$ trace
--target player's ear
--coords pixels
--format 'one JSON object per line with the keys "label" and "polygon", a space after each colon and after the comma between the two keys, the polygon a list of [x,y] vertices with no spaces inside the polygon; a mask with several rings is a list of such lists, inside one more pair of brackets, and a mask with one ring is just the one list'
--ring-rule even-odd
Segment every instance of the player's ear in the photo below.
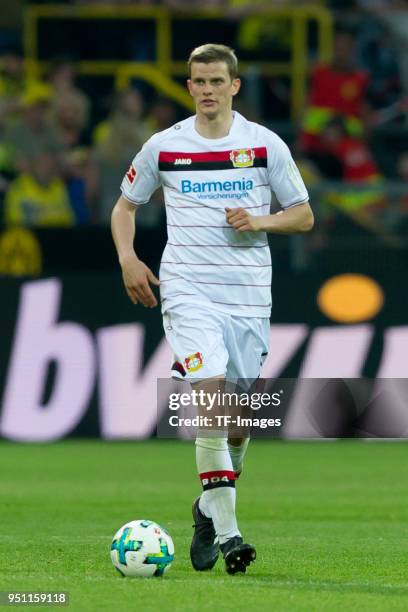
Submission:
{"label": "player's ear", "polygon": [[192,92],[191,87],[192,89],[192,83],[191,79],[187,79],[187,87],[189,92],[191,96],[193,95]]}
{"label": "player's ear", "polygon": [[241,81],[239,78],[235,78],[232,82],[232,94],[233,96],[237,95],[240,89],[241,85]]}

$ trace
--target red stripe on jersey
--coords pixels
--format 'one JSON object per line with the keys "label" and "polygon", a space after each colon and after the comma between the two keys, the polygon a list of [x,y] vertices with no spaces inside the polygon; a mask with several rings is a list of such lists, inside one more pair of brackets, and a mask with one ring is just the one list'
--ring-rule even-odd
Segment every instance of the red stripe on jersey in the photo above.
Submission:
{"label": "red stripe on jersey", "polygon": [[[231,149],[226,151],[212,152],[159,152],[159,162],[168,163],[175,163],[176,159],[181,160],[190,159],[191,163],[198,162],[210,162],[231,161],[231,151],[237,151],[238,149]],[[266,147],[257,147],[253,148],[248,148],[244,150],[250,150],[254,152],[255,156],[254,158],[267,159],[267,151]]]}

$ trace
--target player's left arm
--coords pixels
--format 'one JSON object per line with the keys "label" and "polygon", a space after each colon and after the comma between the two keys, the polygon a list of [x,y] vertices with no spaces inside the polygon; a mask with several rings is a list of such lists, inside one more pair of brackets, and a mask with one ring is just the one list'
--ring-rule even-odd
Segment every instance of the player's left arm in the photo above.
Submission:
{"label": "player's left arm", "polygon": [[251,231],[256,232],[260,231],[272,233],[283,234],[302,233],[310,231],[313,227],[314,223],[314,216],[311,208],[308,202],[287,208],[275,214],[256,216],[249,214],[248,211],[242,208],[226,209],[226,220],[236,231],[241,232]]}

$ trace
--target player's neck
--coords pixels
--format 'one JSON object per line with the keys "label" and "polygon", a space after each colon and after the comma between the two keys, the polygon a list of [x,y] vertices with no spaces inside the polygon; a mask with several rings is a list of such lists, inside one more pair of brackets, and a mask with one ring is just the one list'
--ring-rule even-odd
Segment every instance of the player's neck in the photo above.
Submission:
{"label": "player's neck", "polygon": [[201,114],[197,113],[195,127],[198,133],[205,138],[214,139],[222,138],[228,136],[233,120],[233,113],[230,109],[225,115],[218,115],[217,117],[211,118]]}

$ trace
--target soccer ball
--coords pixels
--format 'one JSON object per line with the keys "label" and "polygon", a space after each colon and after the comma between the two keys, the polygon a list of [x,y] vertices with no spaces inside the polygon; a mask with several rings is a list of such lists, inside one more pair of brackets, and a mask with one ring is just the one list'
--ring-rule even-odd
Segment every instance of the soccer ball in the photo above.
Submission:
{"label": "soccer ball", "polygon": [[169,568],[174,558],[174,545],[172,539],[167,531],[151,520],[136,520],[125,524],[116,532],[113,538],[110,551],[112,563],[122,576],[135,577],[143,577],[162,576]]}

